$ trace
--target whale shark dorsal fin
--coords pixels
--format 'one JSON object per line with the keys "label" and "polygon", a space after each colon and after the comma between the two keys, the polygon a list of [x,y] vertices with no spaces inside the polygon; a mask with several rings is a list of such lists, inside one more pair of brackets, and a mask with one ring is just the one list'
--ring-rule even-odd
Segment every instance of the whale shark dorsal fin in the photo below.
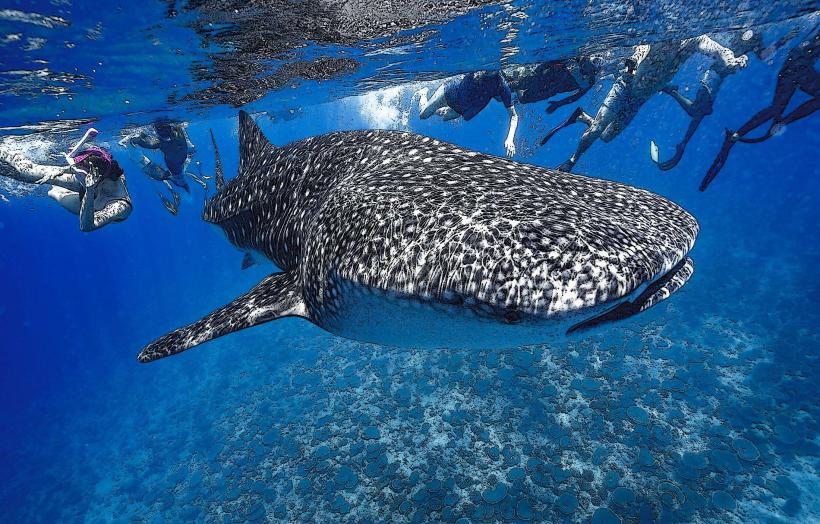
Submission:
{"label": "whale shark dorsal fin", "polygon": [[221,157],[219,151],[214,135],[213,131],[211,128],[210,134],[215,156],[215,175],[217,191],[221,190],[225,186],[224,171],[222,165]]}
{"label": "whale shark dorsal fin", "polygon": [[257,124],[249,114],[242,109],[239,114],[239,137],[240,149],[239,172],[240,174],[248,172],[255,163],[259,163],[264,158],[266,153],[272,152],[275,148],[269,141]]}
{"label": "whale shark dorsal fin", "polygon": [[193,323],[167,334],[146,346],[139,354],[138,360],[143,363],[149,362],[179,353],[195,346],[234,332],[280,318],[291,316],[307,317],[306,307],[303,301],[297,271],[271,274],[245,294]]}
{"label": "whale shark dorsal fin", "polygon": [[647,287],[635,300],[622,302],[599,315],[581,322],[570,327],[567,334],[588,329],[610,322],[627,318],[646,310],[666,299],[679,289],[687,282],[694,272],[694,264],[691,258],[687,256],[679,262],[659,279]]}

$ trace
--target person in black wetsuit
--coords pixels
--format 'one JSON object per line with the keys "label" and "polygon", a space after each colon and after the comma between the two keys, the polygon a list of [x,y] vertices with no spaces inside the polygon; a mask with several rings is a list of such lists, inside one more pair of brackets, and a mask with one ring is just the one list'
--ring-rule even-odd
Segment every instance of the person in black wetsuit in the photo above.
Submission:
{"label": "person in black wetsuit", "polygon": [[[705,191],[723,167],[734,144],[738,142],[755,143],[767,140],[786,125],[810,115],[820,108],[820,74],[815,68],[820,47],[820,26],[815,25],[806,37],[797,45],[789,51],[784,63],[778,73],[774,96],[771,104],[756,114],[736,131],[726,130],[724,142],[720,151],[707,172],[699,187],[700,191]],[[811,97],[788,114],[784,114],[792,98],[798,89]],[[762,136],[748,139],[746,135],[767,122],[771,122],[769,128]]]}
{"label": "person in black wetsuit", "polygon": [[533,65],[524,65],[507,68],[502,71],[510,88],[517,93],[517,101],[523,104],[533,103],[546,100],[560,93],[575,92],[567,97],[548,103],[547,113],[552,113],[562,106],[575,102],[585,95],[595,84],[597,78],[601,72],[604,60],[600,57],[582,56],[565,60],[556,60]]}
{"label": "person in black wetsuit", "polygon": [[452,120],[460,117],[467,121],[471,119],[481,111],[493,99],[499,100],[507,108],[510,119],[509,128],[504,144],[507,156],[513,156],[516,151],[514,141],[518,121],[518,117],[513,103],[512,92],[506,80],[500,71],[478,71],[450,78],[438,87],[432,96],[428,98],[429,88],[424,88],[417,93],[420,98],[419,104],[420,118],[425,119],[435,114],[439,115],[445,120]]}

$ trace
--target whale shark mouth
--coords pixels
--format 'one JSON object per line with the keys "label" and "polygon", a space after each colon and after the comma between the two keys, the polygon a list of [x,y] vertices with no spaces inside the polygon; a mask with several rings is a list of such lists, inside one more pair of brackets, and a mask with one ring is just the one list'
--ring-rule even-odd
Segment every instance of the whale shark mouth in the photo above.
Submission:
{"label": "whale shark mouth", "polygon": [[633,300],[626,300],[619,303],[600,314],[571,326],[567,331],[567,335],[586,330],[611,322],[625,319],[644,311],[665,300],[683,286],[691,277],[694,271],[694,263],[690,257],[686,256],[671,269],[652,282]]}

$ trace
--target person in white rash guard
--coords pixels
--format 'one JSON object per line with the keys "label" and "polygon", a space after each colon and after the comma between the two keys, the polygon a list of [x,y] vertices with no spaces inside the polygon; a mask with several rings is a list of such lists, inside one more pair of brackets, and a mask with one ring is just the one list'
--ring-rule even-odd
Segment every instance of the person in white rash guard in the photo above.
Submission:
{"label": "person in white rash guard", "polygon": [[654,95],[666,87],[683,64],[694,54],[699,53],[720,61],[726,69],[744,67],[748,60],[746,56],[735,57],[731,50],[719,44],[705,35],[678,41],[672,41],[641,45],[637,46],[633,55],[625,61],[625,69],[616,80],[594,118],[578,107],[565,122],[551,130],[541,141],[542,146],[560,130],[577,122],[585,124],[588,128],[581,137],[576,152],[566,161],[559,166],[558,170],[571,171],[582,154],[599,138],[606,142],[611,141],[626,128],[644,104]]}
{"label": "person in white rash guard", "polygon": [[132,211],[132,205],[123,170],[106,149],[85,144],[98,133],[92,128],[73,149],[65,155],[68,165],[62,166],[38,164],[32,161],[21,153],[9,139],[0,143],[0,175],[31,184],[47,184],[51,186],[47,194],[70,212],[79,216],[80,230],[86,232],[93,231],[112,223],[126,220]]}

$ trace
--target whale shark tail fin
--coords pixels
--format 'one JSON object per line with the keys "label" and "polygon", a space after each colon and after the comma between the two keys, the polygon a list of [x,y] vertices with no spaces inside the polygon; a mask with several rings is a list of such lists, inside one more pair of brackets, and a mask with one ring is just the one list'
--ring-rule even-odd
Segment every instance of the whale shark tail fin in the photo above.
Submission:
{"label": "whale shark tail fin", "polygon": [[262,131],[250,115],[242,109],[239,114],[239,141],[240,145],[239,176],[256,170],[275,148],[268,140]]}
{"label": "whale shark tail fin", "polygon": [[195,346],[234,332],[280,318],[291,316],[308,317],[302,296],[297,272],[285,272],[270,275],[245,294],[193,323],[167,334],[146,346],[137,357],[140,362],[146,363],[176,354]]}
{"label": "whale shark tail fin", "polygon": [[221,190],[225,185],[224,171],[223,168],[221,158],[216,140],[212,129],[211,128],[210,134],[215,156],[215,175],[217,191]]}
{"label": "whale shark tail fin", "polygon": [[610,322],[627,318],[646,310],[669,297],[686,283],[694,272],[694,263],[690,257],[686,257],[659,279],[650,285],[633,301],[625,301],[597,316],[586,320],[572,326],[567,330],[567,335],[588,329]]}

